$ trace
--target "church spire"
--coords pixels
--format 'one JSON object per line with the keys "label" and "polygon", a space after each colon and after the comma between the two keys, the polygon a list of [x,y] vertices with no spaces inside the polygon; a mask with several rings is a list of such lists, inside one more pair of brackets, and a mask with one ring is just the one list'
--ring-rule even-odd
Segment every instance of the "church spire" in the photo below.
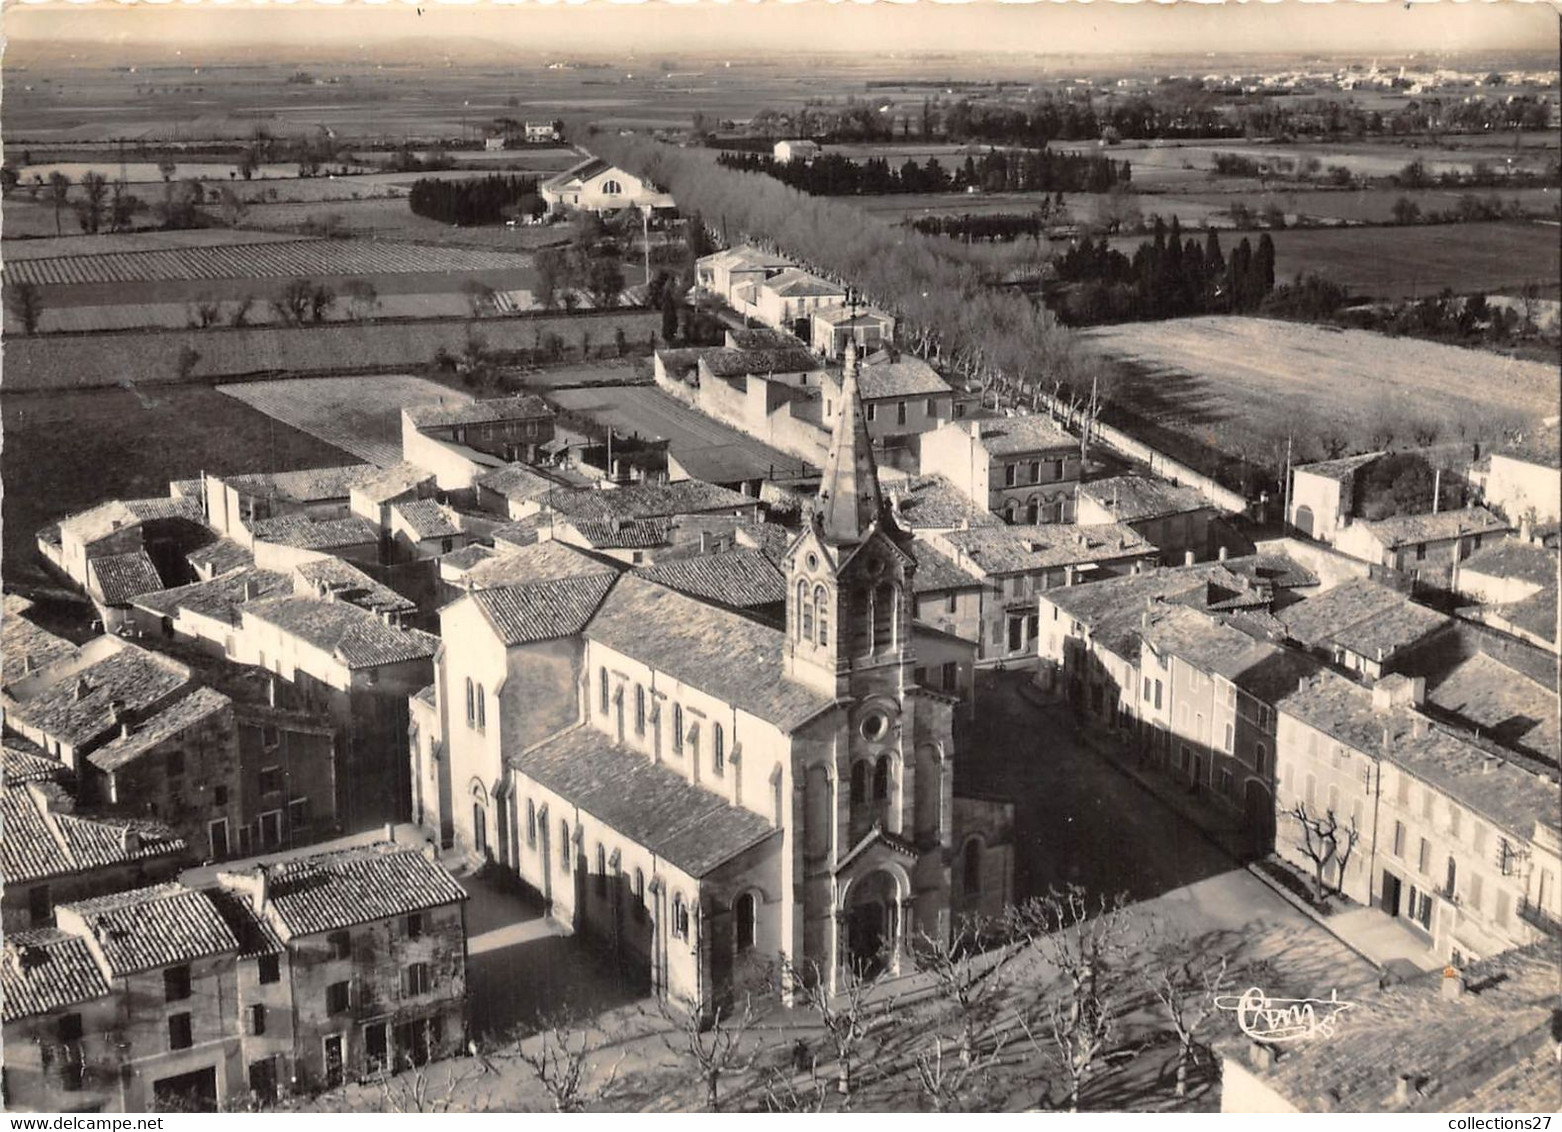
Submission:
{"label": "church spire", "polygon": [[881,515],[882,501],[870,439],[860,402],[858,387],[859,360],[854,334],[846,343],[842,384],[842,406],[835,423],[831,447],[824,466],[815,515],[823,537],[836,545],[861,542],[869,527]]}

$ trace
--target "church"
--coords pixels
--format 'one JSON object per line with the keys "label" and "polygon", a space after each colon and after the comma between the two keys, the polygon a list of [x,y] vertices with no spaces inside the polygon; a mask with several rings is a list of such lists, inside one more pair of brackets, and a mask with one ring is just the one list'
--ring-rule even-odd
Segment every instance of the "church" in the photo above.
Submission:
{"label": "church", "polygon": [[548,903],[551,915],[645,974],[653,991],[707,1011],[754,975],[777,965],[836,987],[843,972],[862,965],[897,967],[912,932],[946,938],[954,915],[997,911],[1013,895],[1008,806],[955,796],[955,698],[915,681],[918,636],[935,633],[913,621],[911,542],[882,497],[858,390],[856,349],[848,347],[842,400],[812,517],[784,555],[787,595],[784,624],[772,624],[674,590],[634,574],[590,569],[525,585],[468,593],[443,609],[436,683],[412,699],[413,817],[440,841],[513,872]]}

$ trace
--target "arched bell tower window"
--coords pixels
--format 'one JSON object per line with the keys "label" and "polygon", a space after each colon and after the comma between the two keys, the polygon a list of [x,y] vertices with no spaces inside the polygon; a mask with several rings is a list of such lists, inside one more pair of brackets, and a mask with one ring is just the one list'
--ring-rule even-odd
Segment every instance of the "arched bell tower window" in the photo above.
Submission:
{"label": "arched bell tower window", "polygon": [[864,762],[857,762],[852,766],[850,785],[850,804],[855,807],[863,805],[867,801],[868,779],[868,764]]}
{"label": "arched bell tower window", "polygon": [[828,593],[824,585],[817,585],[814,590],[813,601],[817,632],[817,643],[822,646],[829,645],[828,623],[829,619],[828,602]]}
{"label": "arched bell tower window", "polygon": [[797,603],[799,611],[798,631],[800,640],[810,641],[814,640],[814,609],[809,597],[807,582],[800,580],[797,587]]}
{"label": "arched bell tower window", "polygon": [[882,582],[874,592],[872,626],[872,643],[874,651],[889,649],[895,645],[895,629],[897,618],[898,591],[892,582]]}
{"label": "arched bell tower window", "polygon": [[887,799],[889,791],[890,767],[890,759],[888,755],[883,755],[876,761],[873,780],[873,801],[883,801]]}

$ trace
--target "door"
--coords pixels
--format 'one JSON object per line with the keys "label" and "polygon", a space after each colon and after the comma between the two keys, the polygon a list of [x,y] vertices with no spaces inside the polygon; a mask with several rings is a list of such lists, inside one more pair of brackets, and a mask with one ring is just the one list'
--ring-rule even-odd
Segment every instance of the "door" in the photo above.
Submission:
{"label": "door", "polygon": [[217,1112],[217,1094],[216,1069],[214,1066],[158,1080],[153,1083],[154,1108],[158,1111],[187,1112]]}
{"label": "door", "polygon": [[1200,790],[1202,782],[1202,769],[1203,763],[1202,756],[1195,756],[1192,761],[1192,784],[1195,794]]}
{"label": "door", "polygon": [[280,810],[263,813],[260,817],[261,844],[263,848],[269,849],[279,847],[281,840],[281,820],[282,814]]}
{"label": "door", "polygon": [[1381,906],[1383,911],[1393,917],[1400,916],[1401,892],[1401,880],[1386,869],[1383,874],[1381,893]]}
{"label": "door", "polygon": [[251,1063],[249,1067],[249,1090],[261,1103],[271,1104],[277,1100],[277,1082],[276,1065],[274,1057]]}
{"label": "door", "polygon": [[228,823],[226,817],[209,822],[209,840],[212,859],[221,859],[227,857],[229,852]]}
{"label": "door", "polygon": [[344,1061],[343,1038],[339,1033],[325,1037],[323,1045],[324,1055],[324,1071],[325,1087],[330,1088],[340,1086],[344,1079]]}
{"label": "door", "polygon": [[429,1059],[428,1031],[426,1022],[419,1020],[396,1027],[396,1056],[401,1067],[418,1066],[426,1064]]}
{"label": "door", "polygon": [[485,857],[488,853],[488,845],[486,813],[481,803],[473,802],[473,818],[474,846],[477,853]]}

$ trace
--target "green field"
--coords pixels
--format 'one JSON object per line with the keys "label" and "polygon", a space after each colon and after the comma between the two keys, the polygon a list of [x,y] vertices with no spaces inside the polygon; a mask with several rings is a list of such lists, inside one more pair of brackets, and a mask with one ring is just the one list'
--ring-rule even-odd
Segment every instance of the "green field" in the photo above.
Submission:
{"label": "green field", "polygon": [[0,512],[5,534],[0,572],[7,589],[47,583],[33,540],[38,528],[109,498],[165,495],[170,479],[195,477],[205,470],[221,473],[284,470],[358,462],[348,454],[274,420],[201,384],[139,392],[120,389],[55,391],[40,395],[11,392],[10,373],[0,402],[4,449],[0,449],[0,474],[5,486]]}

